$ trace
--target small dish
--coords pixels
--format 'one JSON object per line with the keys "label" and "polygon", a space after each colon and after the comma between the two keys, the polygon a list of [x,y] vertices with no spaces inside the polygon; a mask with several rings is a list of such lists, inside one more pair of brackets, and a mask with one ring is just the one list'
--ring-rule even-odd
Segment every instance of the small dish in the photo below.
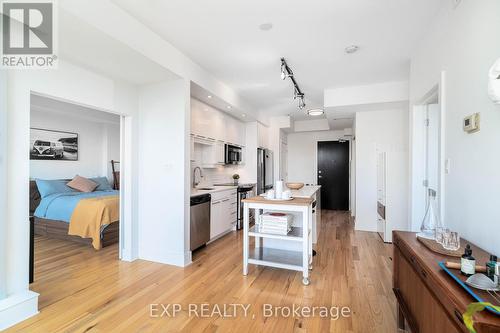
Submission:
{"label": "small dish", "polygon": [[289,189],[294,190],[299,190],[304,187],[304,183],[296,182],[287,182],[286,185]]}

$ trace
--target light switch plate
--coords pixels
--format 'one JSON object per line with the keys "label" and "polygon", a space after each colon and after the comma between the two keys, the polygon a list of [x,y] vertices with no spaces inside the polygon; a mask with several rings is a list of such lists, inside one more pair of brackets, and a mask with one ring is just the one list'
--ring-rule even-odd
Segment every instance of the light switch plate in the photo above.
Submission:
{"label": "light switch plate", "polygon": [[445,174],[449,174],[450,172],[451,165],[451,161],[450,158],[446,158],[448,159],[445,159]]}

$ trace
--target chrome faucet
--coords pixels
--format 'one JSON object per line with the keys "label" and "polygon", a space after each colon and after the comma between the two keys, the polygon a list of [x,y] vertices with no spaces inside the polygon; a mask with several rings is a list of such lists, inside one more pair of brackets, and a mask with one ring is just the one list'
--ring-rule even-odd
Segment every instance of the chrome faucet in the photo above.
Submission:
{"label": "chrome faucet", "polygon": [[196,178],[196,170],[199,170],[200,178],[203,178],[203,173],[202,169],[198,166],[196,166],[193,170],[193,188],[197,188],[195,187],[198,186],[200,182],[198,181],[197,183]]}

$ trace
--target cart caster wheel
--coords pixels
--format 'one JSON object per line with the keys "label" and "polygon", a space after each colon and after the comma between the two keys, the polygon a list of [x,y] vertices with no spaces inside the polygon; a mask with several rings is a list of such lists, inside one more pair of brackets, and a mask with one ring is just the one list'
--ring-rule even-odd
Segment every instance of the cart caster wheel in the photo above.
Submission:
{"label": "cart caster wheel", "polygon": [[309,270],[312,270],[313,269],[313,265],[311,264],[308,266]]}
{"label": "cart caster wheel", "polygon": [[303,278],[303,282],[302,280],[303,285],[307,286],[311,283],[310,282],[309,278]]}

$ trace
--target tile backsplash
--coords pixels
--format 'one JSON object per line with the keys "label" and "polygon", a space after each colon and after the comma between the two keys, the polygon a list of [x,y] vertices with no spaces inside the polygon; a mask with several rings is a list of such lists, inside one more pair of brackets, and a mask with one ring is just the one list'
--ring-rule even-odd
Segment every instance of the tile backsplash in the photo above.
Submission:
{"label": "tile backsplash", "polygon": [[[232,178],[233,174],[238,173],[238,166],[233,166],[229,165],[227,166],[219,166],[215,168],[202,168],[203,172],[203,178],[202,182],[208,184],[230,183],[234,182]],[[191,178],[193,175],[193,170],[198,164],[191,163]]]}

